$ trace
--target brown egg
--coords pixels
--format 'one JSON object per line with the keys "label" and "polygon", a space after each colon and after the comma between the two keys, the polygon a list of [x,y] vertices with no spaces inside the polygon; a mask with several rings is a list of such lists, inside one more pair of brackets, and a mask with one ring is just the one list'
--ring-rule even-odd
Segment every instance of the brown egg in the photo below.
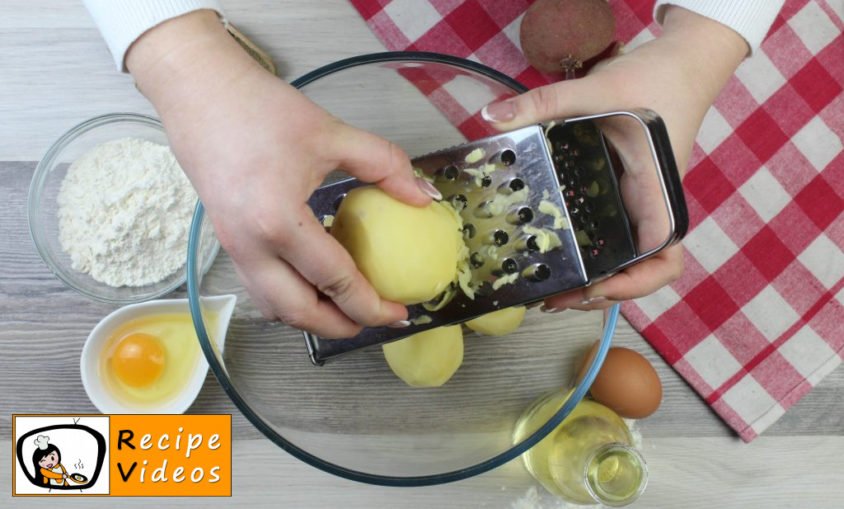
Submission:
{"label": "brown egg", "polygon": [[[609,349],[605,360],[590,390],[592,398],[610,408],[623,417],[638,419],[649,416],[658,409],[662,398],[662,386],[656,371],[646,358],[634,351],[623,347],[614,347]],[[597,341],[584,358],[578,370],[578,381],[583,377],[598,347]]]}

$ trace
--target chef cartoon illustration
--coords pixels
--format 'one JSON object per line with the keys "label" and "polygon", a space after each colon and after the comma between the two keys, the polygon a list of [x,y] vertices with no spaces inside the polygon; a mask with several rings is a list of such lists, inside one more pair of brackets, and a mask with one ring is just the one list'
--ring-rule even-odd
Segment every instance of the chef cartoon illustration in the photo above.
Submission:
{"label": "chef cartoon illustration", "polygon": [[67,469],[61,464],[61,453],[59,449],[56,445],[49,442],[49,436],[45,435],[38,435],[34,440],[36,448],[33,454],[33,464],[36,474],[36,479],[43,487],[60,486],[69,486]]}

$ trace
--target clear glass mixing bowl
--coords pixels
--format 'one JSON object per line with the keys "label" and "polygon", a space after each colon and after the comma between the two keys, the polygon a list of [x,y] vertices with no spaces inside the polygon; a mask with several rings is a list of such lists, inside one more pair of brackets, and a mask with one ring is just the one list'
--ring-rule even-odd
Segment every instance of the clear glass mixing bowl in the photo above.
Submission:
{"label": "clear glass mixing bowl", "polygon": [[[530,310],[521,329],[507,337],[483,337],[467,332],[463,365],[449,382],[440,388],[424,389],[408,387],[390,372],[379,346],[353,352],[319,367],[311,364],[301,331],[263,319],[238,280],[230,258],[223,252],[203,277],[196,247],[207,226],[201,205],[194,216],[188,258],[188,290],[192,314],[204,354],[221,385],[244,415],[276,445],[315,467],[346,478],[379,485],[412,486],[439,484],[471,477],[514,459],[554,429],[584,396],[609,347],[618,314],[617,306],[608,313],[568,311],[551,315]],[[342,120],[392,140],[414,156],[493,133],[475,115],[486,102],[525,91],[519,83],[489,68],[467,60],[435,54],[400,52],[368,55],[340,61],[317,70],[292,82],[306,95]],[[512,441],[513,426],[521,413],[535,398],[556,387],[575,385],[576,367],[590,346],[600,338],[602,342],[586,376],[576,385],[573,397],[546,424],[518,444]],[[223,351],[216,350],[207,333],[198,297],[228,293],[239,297]]]}

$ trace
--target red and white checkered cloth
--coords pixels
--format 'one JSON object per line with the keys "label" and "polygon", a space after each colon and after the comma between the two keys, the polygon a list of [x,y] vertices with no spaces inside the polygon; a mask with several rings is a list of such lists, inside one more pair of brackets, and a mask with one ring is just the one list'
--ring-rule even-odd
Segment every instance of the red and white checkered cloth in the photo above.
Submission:
{"label": "red and white checkered cloth", "polygon": [[[684,242],[686,269],[682,278],[651,296],[624,304],[624,316],[746,442],[754,439],[841,362],[844,351],[844,129],[844,4],[839,0],[788,0],[760,49],[740,67],[705,118],[684,183],[693,227]],[[351,0],[387,49],[433,51],[472,59],[502,71],[531,88],[549,83],[549,79],[528,65],[518,45],[520,16],[533,0]],[[617,38],[631,48],[654,37],[658,29],[652,19],[653,1],[609,0],[617,20]],[[425,91],[469,139],[488,132],[475,107],[463,108],[450,102],[446,91]]]}

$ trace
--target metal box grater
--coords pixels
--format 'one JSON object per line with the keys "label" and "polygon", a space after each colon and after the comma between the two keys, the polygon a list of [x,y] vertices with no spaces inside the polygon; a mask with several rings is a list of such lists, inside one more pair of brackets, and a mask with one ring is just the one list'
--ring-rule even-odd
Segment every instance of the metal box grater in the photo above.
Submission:
{"label": "metal box grater", "polygon": [[[656,114],[648,110],[635,110],[567,119],[547,126],[530,126],[415,158],[411,163],[429,179],[462,215],[464,239],[470,252],[471,281],[463,281],[475,298],[471,298],[456,284],[442,297],[445,301],[408,306],[412,325],[405,328],[366,328],[353,338],[327,340],[305,332],[309,356],[316,365],[351,351],[397,339],[435,327],[459,323],[498,309],[536,302],[555,294],[589,285],[650,256],[682,238],[689,224],[679,176],[664,125]],[[637,243],[635,230],[621,192],[620,179],[626,168],[604,131],[607,122],[624,122],[641,130],[641,140],[636,149],[649,156],[654,185],[658,184],[663,198],[665,235],[658,243],[644,247]],[[364,184],[355,179],[346,179],[318,188],[308,203],[319,219],[334,215],[347,191]]]}

